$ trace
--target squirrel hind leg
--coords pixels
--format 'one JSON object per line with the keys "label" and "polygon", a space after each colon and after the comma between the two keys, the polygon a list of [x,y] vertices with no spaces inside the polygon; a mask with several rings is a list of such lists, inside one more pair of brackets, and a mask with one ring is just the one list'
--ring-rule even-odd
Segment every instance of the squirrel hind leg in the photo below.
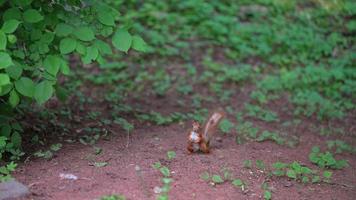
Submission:
{"label": "squirrel hind leg", "polygon": [[189,153],[193,153],[194,152],[194,148],[192,143],[190,143],[192,142],[188,143],[187,149]]}
{"label": "squirrel hind leg", "polygon": [[204,153],[210,153],[209,146],[209,144],[208,143],[202,142],[200,146],[200,150]]}

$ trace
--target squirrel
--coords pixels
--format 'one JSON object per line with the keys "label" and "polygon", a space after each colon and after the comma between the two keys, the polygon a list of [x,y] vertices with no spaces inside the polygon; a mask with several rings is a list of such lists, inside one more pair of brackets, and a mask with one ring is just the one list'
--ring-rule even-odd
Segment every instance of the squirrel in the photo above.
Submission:
{"label": "squirrel", "polygon": [[189,130],[188,135],[188,144],[187,149],[189,153],[192,153],[199,150],[203,152],[204,153],[208,153],[210,152],[210,148],[209,146],[212,136],[215,132],[218,125],[221,120],[225,115],[224,113],[219,111],[220,112],[213,112],[207,120],[202,128],[199,122],[193,121],[192,128]]}

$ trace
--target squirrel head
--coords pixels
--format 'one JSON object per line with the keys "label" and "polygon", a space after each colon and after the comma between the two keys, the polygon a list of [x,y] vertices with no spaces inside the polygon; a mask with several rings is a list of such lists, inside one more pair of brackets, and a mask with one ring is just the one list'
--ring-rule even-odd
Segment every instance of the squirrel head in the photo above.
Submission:
{"label": "squirrel head", "polygon": [[194,120],[192,124],[193,130],[193,131],[198,132],[200,128],[201,127],[199,122],[195,121]]}

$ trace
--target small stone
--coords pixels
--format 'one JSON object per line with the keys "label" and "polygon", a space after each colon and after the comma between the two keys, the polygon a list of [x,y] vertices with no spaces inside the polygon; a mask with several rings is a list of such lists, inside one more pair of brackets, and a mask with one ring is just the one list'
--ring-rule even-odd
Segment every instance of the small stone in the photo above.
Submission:
{"label": "small stone", "polygon": [[72,174],[60,173],[59,177],[62,179],[73,180],[77,180],[78,178],[76,175]]}
{"label": "small stone", "polygon": [[289,187],[293,186],[293,183],[291,181],[287,181],[284,183],[284,187]]}
{"label": "small stone", "polygon": [[154,190],[154,193],[158,194],[162,192],[162,188],[158,187],[159,186],[155,186],[153,190]]}
{"label": "small stone", "polygon": [[221,143],[223,141],[221,137],[216,137],[216,141]]}
{"label": "small stone", "polygon": [[28,187],[19,182],[14,179],[13,179],[6,182],[0,183],[0,200],[6,200],[18,198],[23,197],[29,194],[29,190]]}

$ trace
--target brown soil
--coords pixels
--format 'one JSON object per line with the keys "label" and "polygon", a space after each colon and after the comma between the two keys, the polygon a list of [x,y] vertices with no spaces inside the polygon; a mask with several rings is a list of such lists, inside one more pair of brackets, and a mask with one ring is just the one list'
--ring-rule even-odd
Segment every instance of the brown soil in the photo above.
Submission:
{"label": "brown soil", "polygon": [[[55,157],[49,160],[30,157],[25,164],[22,164],[14,175],[17,179],[30,187],[31,195],[25,199],[67,200],[87,200],[99,199],[102,195],[117,194],[124,194],[129,200],[156,199],[157,195],[154,191],[154,186],[162,186],[161,180],[162,174],[151,166],[158,161],[170,169],[173,180],[169,194],[170,199],[181,200],[199,199],[197,200],[263,199],[263,191],[261,187],[264,182],[268,183],[274,200],[304,200],[314,199],[333,200],[351,200],[356,199],[356,157],[350,153],[337,154],[336,159],[345,159],[349,162],[350,166],[341,170],[334,170],[331,183],[303,184],[284,177],[269,177],[268,174],[271,164],[277,161],[288,162],[297,161],[313,169],[320,169],[309,161],[308,156],[312,147],[317,144],[325,150],[325,141],[340,139],[354,146],[356,145],[355,113],[350,113],[349,117],[339,122],[335,122],[336,127],[344,127],[347,134],[341,135],[320,136],[317,131],[313,131],[312,125],[321,125],[317,120],[305,119],[297,126],[282,129],[280,124],[294,118],[285,108],[290,106],[285,99],[269,102],[269,107],[279,113],[280,122],[268,123],[253,119],[248,119],[263,130],[281,130],[300,139],[297,147],[293,148],[271,142],[247,142],[238,145],[235,141],[236,132],[226,135],[217,135],[212,143],[212,149],[210,154],[187,154],[186,148],[187,140],[187,130],[190,126],[190,122],[178,123],[167,126],[159,126],[134,121],[135,129],[130,137],[130,142],[127,148],[126,132],[118,127],[111,127],[112,136],[107,140],[100,140],[95,146],[102,148],[102,154],[95,155],[93,147],[79,143],[65,143],[60,151],[55,153]],[[141,106],[145,110],[155,110],[166,115],[175,111],[184,112],[192,109],[188,107],[177,106],[176,98],[187,98],[173,93],[164,98],[158,98],[142,93],[140,99],[130,99],[130,105]],[[228,181],[215,186],[199,177],[204,172],[222,175],[221,171],[224,167],[229,169],[235,178],[239,178],[247,183],[244,191],[234,186]],[[230,106],[236,111],[242,111],[244,102],[248,102],[249,92],[253,86],[245,86],[244,90],[237,91],[232,97],[233,101],[219,106]],[[266,163],[267,169],[262,171],[253,166],[250,170],[243,166],[244,160],[262,160]],[[95,104],[95,109],[102,111],[105,116],[110,114],[110,106],[102,102]],[[78,176],[79,180],[63,180],[58,176],[62,173],[69,173]],[[167,151],[175,151],[177,155],[173,160],[167,160],[166,155]],[[100,162],[108,162],[108,166],[100,167],[93,166],[93,161]],[[206,86],[199,86],[196,90],[205,96]],[[87,126],[84,122],[75,125],[82,128]],[[233,122],[236,116],[227,116]],[[203,102],[203,107],[213,107]],[[90,88],[91,92],[96,94],[94,90]],[[98,93],[103,90],[99,88]]]}
{"label": "brown soil", "polygon": [[[345,153],[342,157],[347,159],[351,166],[342,170],[334,171],[332,183],[310,184],[305,185],[285,178],[268,178],[266,173],[255,168],[247,169],[243,167],[243,160],[263,160],[266,164],[270,164],[278,160],[286,162],[297,160],[304,164],[313,167],[308,160],[308,155],[312,146],[321,143],[325,138],[305,132],[300,135],[300,145],[296,148],[290,148],[270,142],[257,143],[253,142],[237,145],[232,135],[222,136],[222,140],[213,141],[212,153],[208,155],[198,154],[188,155],[185,149],[186,145],[186,127],[182,124],[175,124],[165,127],[152,126],[137,128],[132,135],[129,147],[126,147],[126,138],[123,131],[118,131],[116,136],[109,141],[101,140],[96,146],[101,147],[103,152],[95,157],[95,161],[108,161],[108,165],[100,168],[92,166],[87,158],[94,151],[92,147],[79,144],[66,144],[52,160],[35,159],[20,167],[15,176],[20,181],[28,185],[32,193],[29,199],[95,199],[103,195],[114,194],[123,194],[129,199],[155,199],[156,195],[153,191],[154,186],[161,186],[160,178],[163,176],[151,166],[154,162],[159,161],[170,168],[174,181],[169,196],[173,199],[183,200],[194,199],[262,199],[263,190],[260,188],[263,182],[268,182],[273,195],[273,199],[332,199],[351,200],[356,198],[356,175],[355,171],[356,161],[355,157]],[[227,182],[217,186],[213,186],[199,177],[204,172],[219,173],[223,167],[229,168],[235,177],[246,181],[248,188],[244,192]],[[80,178],[77,180],[60,180],[59,173],[72,173]],[[169,149],[176,152],[177,157],[169,162],[166,158],[166,153]],[[139,171],[134,170],[136,165],[140,167]]]}

